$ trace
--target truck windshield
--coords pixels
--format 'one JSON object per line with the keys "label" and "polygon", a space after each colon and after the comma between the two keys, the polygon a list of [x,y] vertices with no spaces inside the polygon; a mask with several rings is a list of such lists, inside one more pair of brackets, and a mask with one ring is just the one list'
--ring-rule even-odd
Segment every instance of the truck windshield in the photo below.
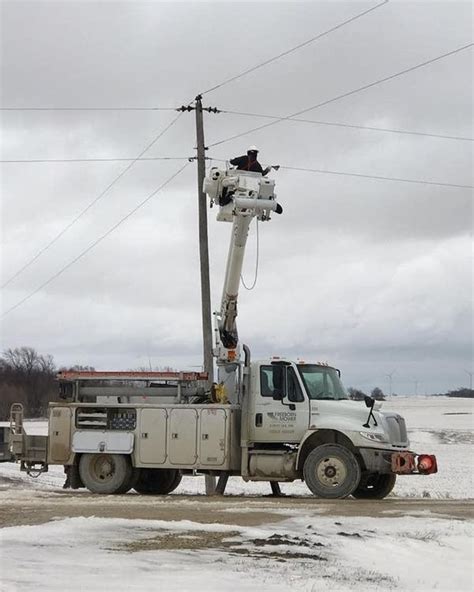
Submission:
{"label": "truck windshield", "polygon": [[304,383],[309,398],[313,400],[333,400],[348,399],[348,396],[342,384],[337,371],[333,368],[316,365],[299,364],[297,367]]}

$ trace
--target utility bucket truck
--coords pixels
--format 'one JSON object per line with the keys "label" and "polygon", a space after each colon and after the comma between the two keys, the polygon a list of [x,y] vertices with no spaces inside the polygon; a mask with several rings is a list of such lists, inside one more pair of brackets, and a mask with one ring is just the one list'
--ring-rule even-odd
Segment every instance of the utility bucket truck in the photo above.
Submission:
{"label": "utility bucket truck", "polygon": [[381,411],[381,404],[368,397],[365,402],[349,401],[337,369],[323,363],[295,361],[283,357],[252,361],[249,348],[240,343],[236,324],[238,291],[249,227],[254,218],[261,222],[269,222],[273,213],[282,213],[274,192],[274,181],[259,174],[229,169],[212,168],[205,179],[204,190],[218,208],[217,219],[232,225],[226,271],[220,308],[216,315],[216,341],[214,353],[218,370],[218,382],[210,387],[206,374],[183,372],[63,372],[58,375],[60,401],[49,404],[48,436],[32,436],[24,432],[22,406],[13,405],[5,457],[20,461],[22,470],[33,472],[47,471],[49,465],[64,465],[69,486],[104,494],[123,493],[131,489],[144,494],[168,494],[177,487],[183,474],[219,474],[218,492],[223,493],[228,476],[240,476],[246,481],[290,482],[303,479],[314,496],[322,498],[384,498],[392,490],[397,474],[428,474],[438,471],[434,455],[416,454],[410,450],[404,418],[395,413]]}

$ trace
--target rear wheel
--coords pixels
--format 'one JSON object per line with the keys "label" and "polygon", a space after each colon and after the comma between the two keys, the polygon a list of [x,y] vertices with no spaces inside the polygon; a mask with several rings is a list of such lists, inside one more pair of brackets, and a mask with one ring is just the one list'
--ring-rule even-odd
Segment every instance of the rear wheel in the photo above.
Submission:
{"label": "rear wheel", "polygon": [[112,494],[125,493],[131,487],[133,474],[133,469],[128,456],[113,454],[83,454],[80,459],[79,464],[79,471],[80,477],[85,487],[94,493],[107,494]]}
{"label": "rear wheel", "polygon": [[143,494],[159,494],[164,495],[170,493],[176,489],[181,481],[182,476],[179,470],[173,469],[140,469],[138,480],[134,487],[137,492]]}
{"label": "rear wheel", "polygon": [[361,474],[359,463],[353,453],[345,447],[335,444],[324,444],[316,448],[310,452],[305,461],[303,468],[303,473],[306,484],[314,495],[321,498],[334,499],[347,497],[355,490],[359,483]]}
{"label": "rear wheel", "polygon": [[132,467],[132,471],[131,472],[130,477],[123,485],[117,493],[121,494],[126,493],[132,489],[134,489],[135,486],[138,481],[139,475],[139,469],[135,468]]}
{"label": "rear wheel", "polygon": [[383,499],[393,490],[396,480],[396,474],[391,473],[385,474],[373,473],[369,473],[362,476],[361,480],[357,488],[353,491],[352,496],[357,499]]}

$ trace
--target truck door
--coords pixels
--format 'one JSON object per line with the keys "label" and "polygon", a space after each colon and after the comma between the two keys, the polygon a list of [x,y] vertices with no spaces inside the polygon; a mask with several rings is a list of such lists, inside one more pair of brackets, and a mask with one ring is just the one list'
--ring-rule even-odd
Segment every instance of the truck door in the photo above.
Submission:
{"label": "truck door", "polygon": [[250,437],[252,441],[261,442],[298,443],[309,426],[310,412],[309,401],[300,383],[299,377],[291,365],[270,364],[260,366],[259,371],[258,384],[253,383],[255,387],[253,411],[250,418]]}

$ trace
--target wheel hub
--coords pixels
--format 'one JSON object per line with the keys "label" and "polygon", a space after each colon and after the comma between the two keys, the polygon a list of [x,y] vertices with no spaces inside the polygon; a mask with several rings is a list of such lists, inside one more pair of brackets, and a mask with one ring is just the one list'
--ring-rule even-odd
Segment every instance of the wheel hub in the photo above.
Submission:
{"label": "wheel hub", "polygon": [[331,478],[332,478],[336,475],[336,471],[335,467],[331,466],[327,466],[324,472],[326,477]]}
{"label": "wheel hub", "polygon": [[94,471],[98,479],[102,481],[106,481],[112,477],[114,473],[114,465],[110,458],[104,456],[100,456],[96,461],[94,468]]}
{"label": "wheel hub", "polygon": [[322,484],[328,487],[335,487],[343,483],[347,475],[347,471],[343,462],[336,457],[327,457],[321,461],[317,469],[317,477]]}

